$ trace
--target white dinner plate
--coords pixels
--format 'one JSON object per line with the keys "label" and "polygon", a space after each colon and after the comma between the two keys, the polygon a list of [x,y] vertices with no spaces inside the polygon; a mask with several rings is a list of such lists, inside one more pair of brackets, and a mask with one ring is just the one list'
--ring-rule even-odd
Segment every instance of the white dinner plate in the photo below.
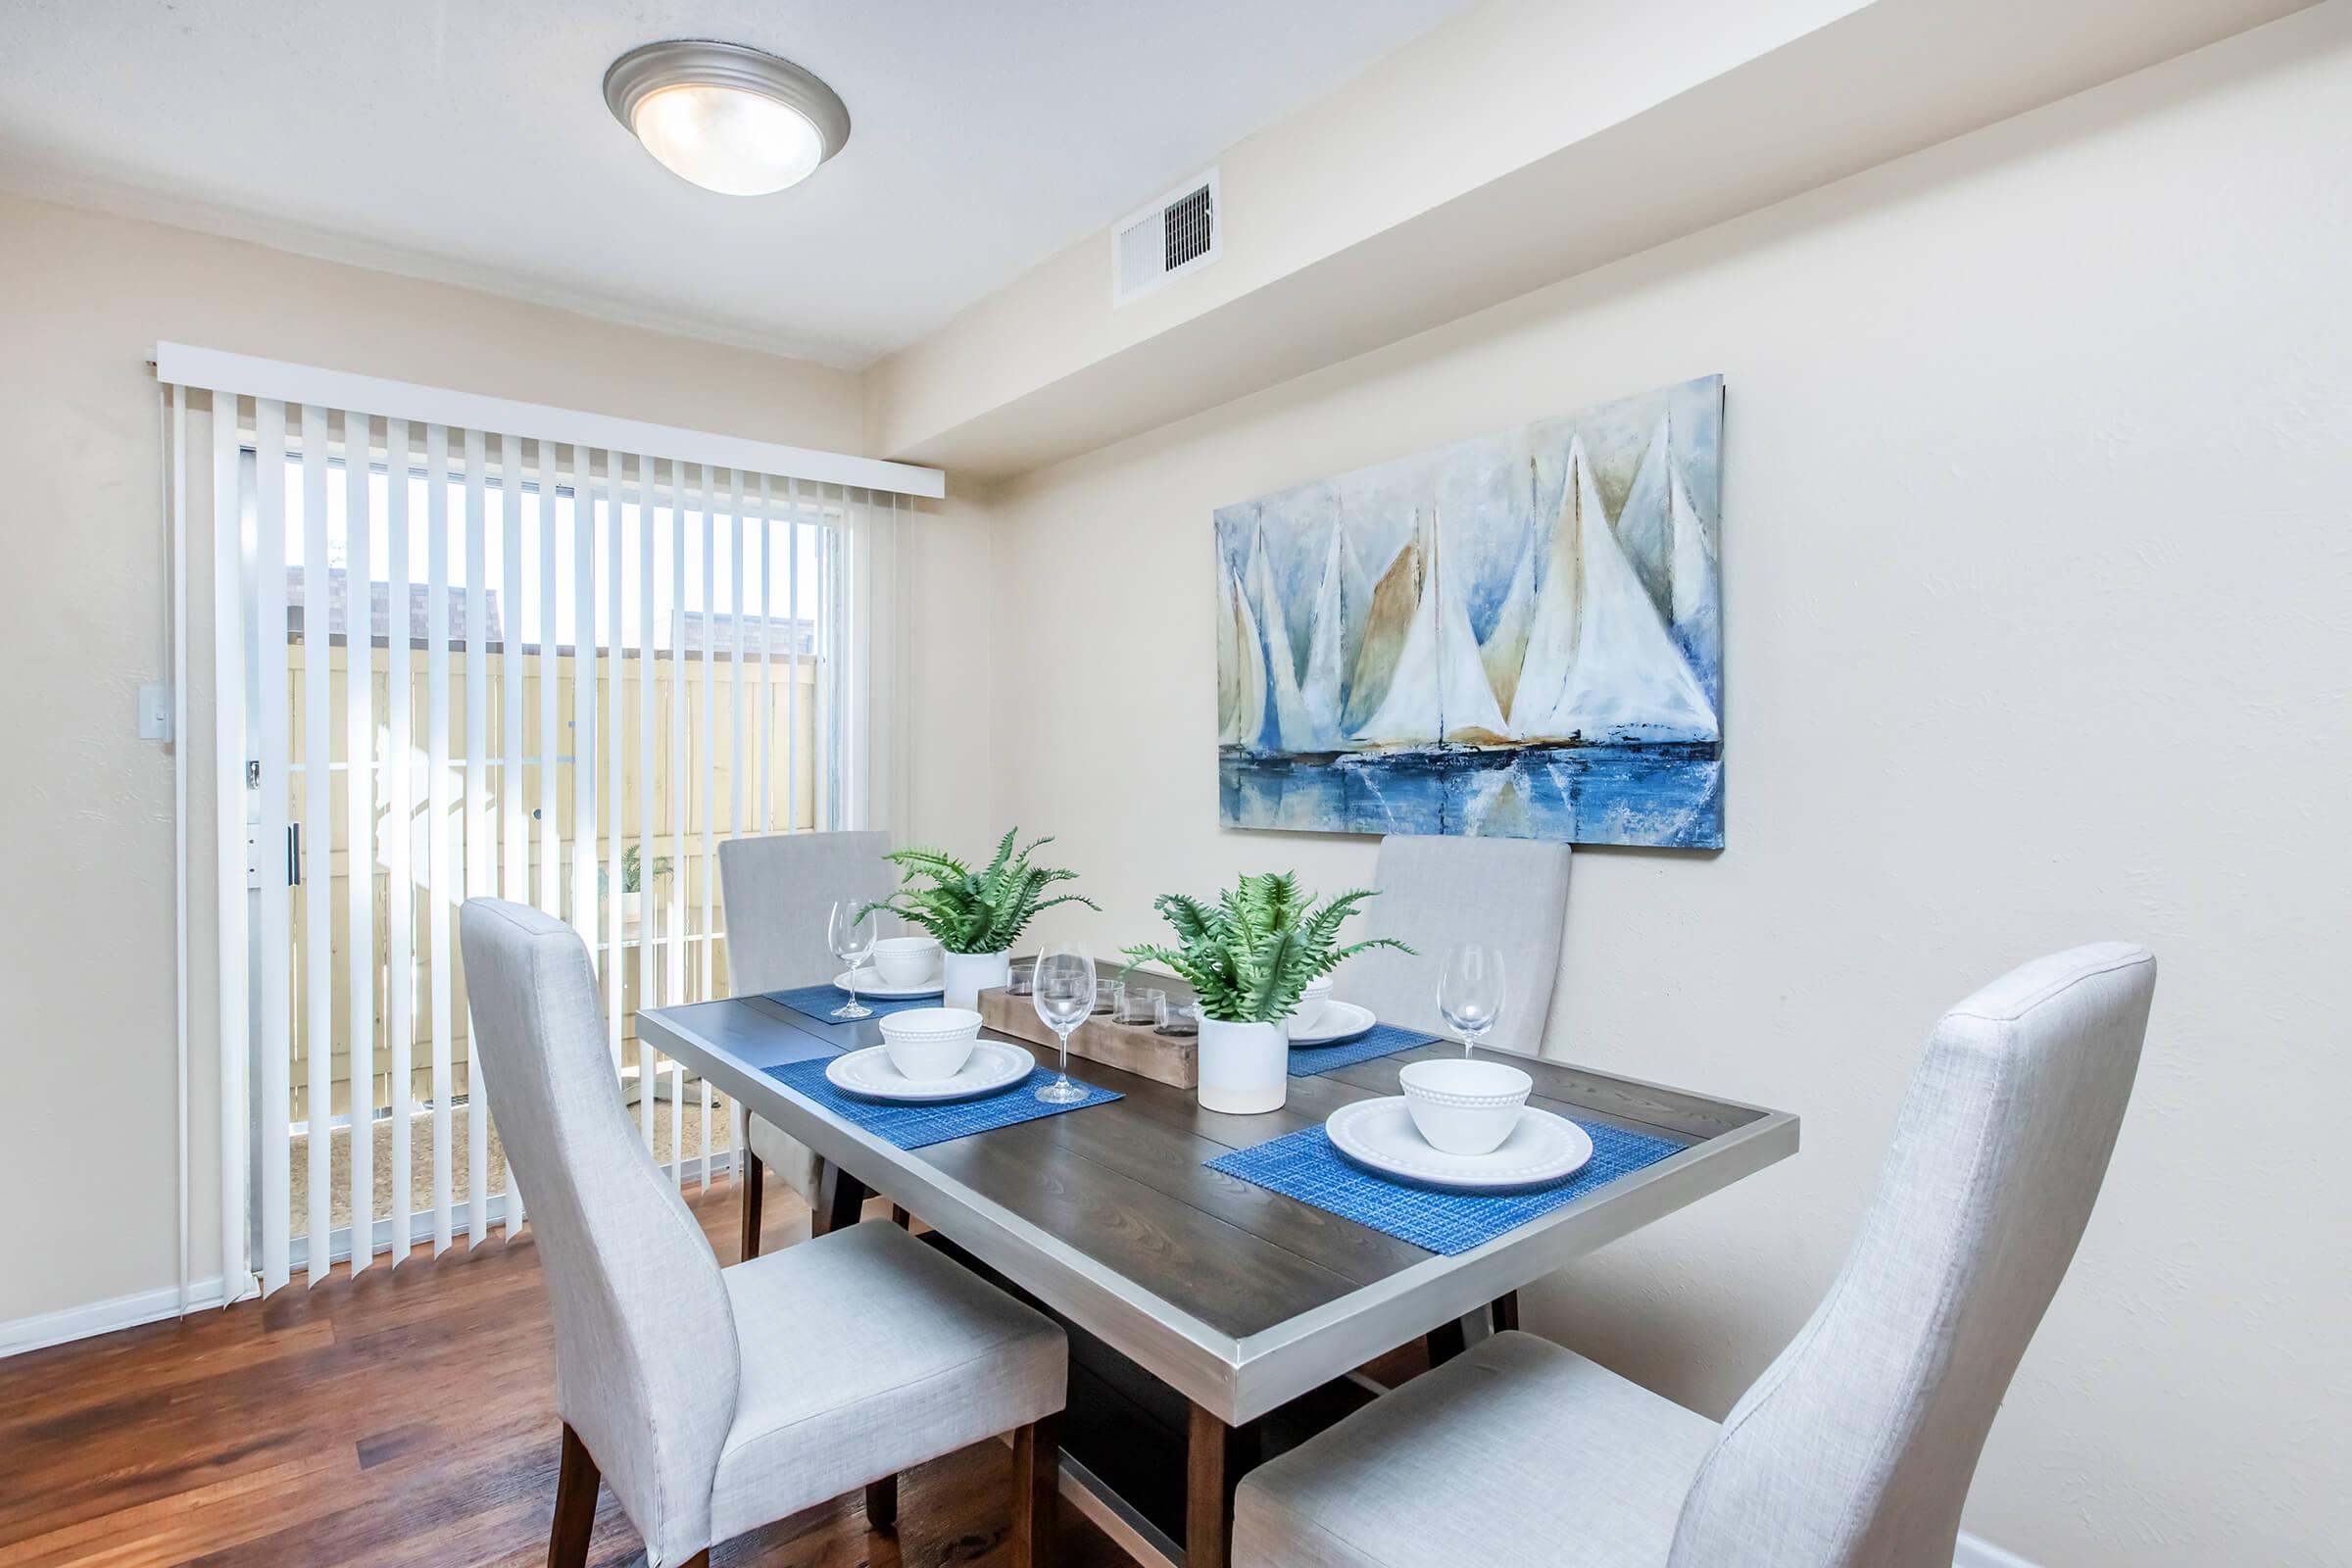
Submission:
{"label": "white dinner plate", "polygon": [[1288,1040],[1292,1047],[1323,1047],[1353,1040],[1368,1034],[1377,1024],[1376,1016],[1370,1009],[1360,1005],[1332,1000],[1327,1002],[1313,1029],[1309,1031],[1293,1030]]}
{"label": "white dinner plate", "polygon": [[1594,1149],[1584,1129],[1554,1113],[1523,1106],[1518,1124],[1499,1147],[1486,1155],[1450,1155],[1428,1145],[1413,1124],[1401,1096],[1355,1102],[1332,1113],[1326,1123],[1327,1135],[1344,1155],[1377,1172],[1426,1186],[1468,1192],[1505,1191],[1545,1185],[1574,1174],[1591,1160]]}
{"label": "white dinner plate", "polygon": [[838,1089],[863,1098],[907,1102],[925,1102],[974,1098],[998,1092],[1023,1081],[1036,1064],[1027,1050],[1001,1042],[983,1040],[978,1042],[971,1056],[957,1073],[949,1079],[918,1082],[905,1078],[890,1060],[885,1047],[878,1046],[844,1054],[829,1064],[825,1076]]}
{"label": "white dinner plate", "polygon": [[[913,986],[896,987],[885,984],[876,970],[869,966],[856,971],[856,992],[858,998],[891,1001],[944,996],[944,980],[935,980]],[[848,996],[852,974],[845,972],[834,979],[833,986]]]}

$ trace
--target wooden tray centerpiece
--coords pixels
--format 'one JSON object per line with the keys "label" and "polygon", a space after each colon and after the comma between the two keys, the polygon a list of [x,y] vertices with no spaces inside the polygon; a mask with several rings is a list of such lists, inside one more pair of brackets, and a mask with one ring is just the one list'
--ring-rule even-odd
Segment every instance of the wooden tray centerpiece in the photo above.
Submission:
{"label": "wooden tray centerpiece", "polygon": [[[1175,1035],[1161,1034],[1151,1024],[1118,1024],[1106,1012],[1091,1014],[1069,1037],[1069,1054],[1183,1089],[1196,1089],[1199,1082],[1199,1034]],[[1052,1050],[1056,1040],[1052,1030],[1038,1017],[1031,996],[997,987],[980,993],[978,1008],[987,1028]],[[1191,1001],[1190,989],[1175,979],[1145,971],[1140,982],[1169,991],[1171,1001]]]}

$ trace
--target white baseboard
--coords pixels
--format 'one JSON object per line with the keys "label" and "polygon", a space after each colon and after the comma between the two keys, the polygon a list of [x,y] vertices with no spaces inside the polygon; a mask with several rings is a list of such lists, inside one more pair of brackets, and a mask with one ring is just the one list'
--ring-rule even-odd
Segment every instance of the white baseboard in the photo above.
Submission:
{"label": "white baseboard", "polygon": [[1957,1541],[1954,1561],[1955,1568],[2038,1568],[2033,1561],[1963,1531]]}
{"label": "white baseboard", "polygon": [[[0,1358],[145,1324],[179,1315],[180,1303],[176,1287],[163,1287],[0,1324]],[[224,1305],[220,1276],[190,1281],[188,1310],[212,1309]]]}

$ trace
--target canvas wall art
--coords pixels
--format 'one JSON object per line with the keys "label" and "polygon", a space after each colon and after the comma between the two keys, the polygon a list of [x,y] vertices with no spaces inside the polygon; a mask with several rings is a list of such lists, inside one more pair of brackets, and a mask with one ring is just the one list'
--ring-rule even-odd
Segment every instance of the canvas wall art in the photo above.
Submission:
{"label": "canvas wall art", "polygon": [[1316,831],[1515,836],[1598,844],[1707,848],[1723,844],[1722,666],[1719,565],[1722,378],[1716,375],[1222,508],[1215,514],[1220,816],[1230,826]]}

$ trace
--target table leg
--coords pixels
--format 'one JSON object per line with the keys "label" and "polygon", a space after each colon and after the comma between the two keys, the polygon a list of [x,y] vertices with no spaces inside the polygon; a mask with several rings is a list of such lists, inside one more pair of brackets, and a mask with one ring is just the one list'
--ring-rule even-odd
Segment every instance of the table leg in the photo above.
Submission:
{"label": "table leg", "polygon": [[1188,1443],[1188,1473],[1185,1558],[1186,1568],[1228,1568],[1231,1559],[1234,1493],[1253,1457],[1254,1428],[1237,1429],[1196,1403],[1191,1409]]}
{"label": "table leg", "polygon": [[1466,1330],[1458,1318],[1443,1324],[1429,1332],[1425,1339],[1430,1367],[1434,1368],[1461,1353],[1466,1348]]}
{"label": "table leg", "polygon": [[812,1207],[810,1223],[812,1236],[822,1236],[834,1230],[858,1223],[867,1192],[862,1183],[827,1159],[819,1165],[817,1200]]}

